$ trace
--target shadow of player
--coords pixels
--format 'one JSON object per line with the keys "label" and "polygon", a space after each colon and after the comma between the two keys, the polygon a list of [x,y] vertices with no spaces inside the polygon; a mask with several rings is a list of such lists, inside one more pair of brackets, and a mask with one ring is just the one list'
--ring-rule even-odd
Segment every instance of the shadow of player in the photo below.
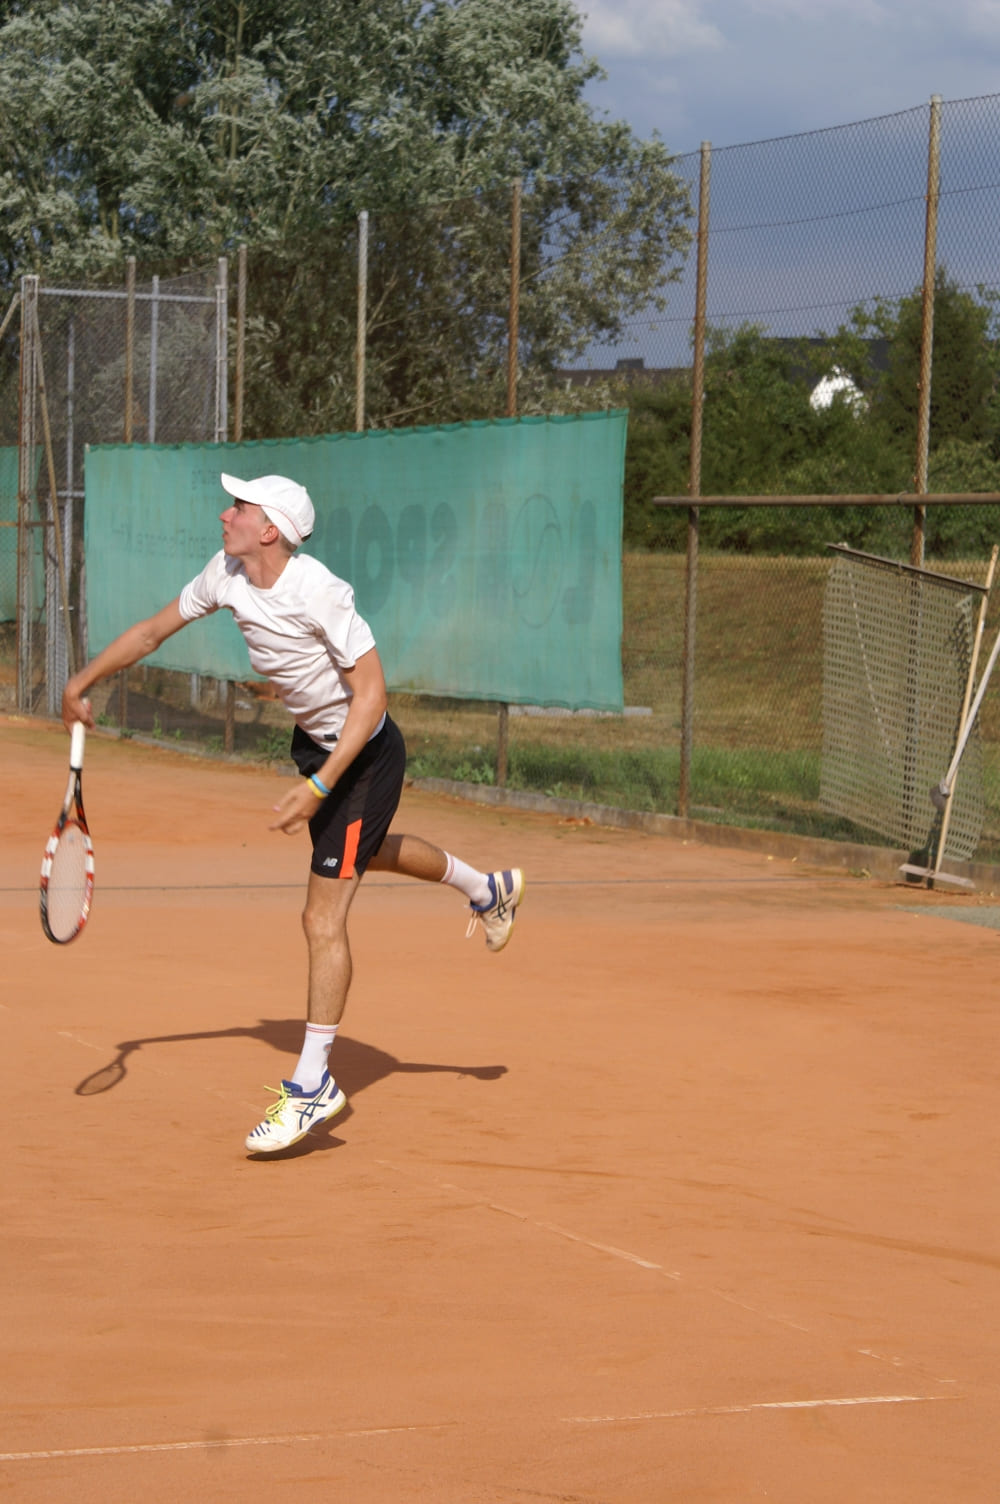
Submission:
{"label": "shadow of player", "polygon": [[[134,1056],[144,1049],[184,1042],[244,1038],[258,1040],[281,1052],[297,1058],[303,1027],[300,1019],[278,1020],[264,1019],[254,1026],[236,1026],[222,1030],[145,1037],[121,1042],[114,1058],[75,1086],[75,1095],[90,1096],[111,1090],[123,1080]],[[438,1063],[404,1062],[384,1051],[357,1039],[339,1036],[336,1045],[336,1077],[348,1095],[353,1096],[390,1075],[402,1073],[446,1073],[488,1081],[497,1079],[506,1073],[505,1065],[465,1066]]]}

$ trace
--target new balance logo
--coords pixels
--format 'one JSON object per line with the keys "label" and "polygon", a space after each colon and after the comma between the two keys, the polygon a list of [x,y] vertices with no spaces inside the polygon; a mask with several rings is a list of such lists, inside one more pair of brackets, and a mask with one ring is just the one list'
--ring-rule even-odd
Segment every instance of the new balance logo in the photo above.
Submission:
{"label": "new balance logo", "polygon": [[327,857],[323,862],[324,867],[336,868],[339,863],[339,858],[335,857]]}

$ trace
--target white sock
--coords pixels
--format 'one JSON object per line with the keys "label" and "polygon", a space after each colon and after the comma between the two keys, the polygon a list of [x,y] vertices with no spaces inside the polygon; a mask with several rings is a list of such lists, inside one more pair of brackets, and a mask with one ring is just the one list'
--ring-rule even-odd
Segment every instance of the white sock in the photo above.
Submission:
{"label": "white sock", "polygon": [[324,1026],[309,1022],[306,1026],[305,1036],[300,1057],[290,1079],[304,1091],[308,1093],[314,1092],[319,1088],[324,1073],[328,1067],[328,1057],[339,1025]]}
{"label": "white sock", "polygon": [[440,882],[456,888],[464,894],[473,905],[481,906],[489,902],[492,896],[487,875],[478,871],[445,851],[447,862],[446,871]]}

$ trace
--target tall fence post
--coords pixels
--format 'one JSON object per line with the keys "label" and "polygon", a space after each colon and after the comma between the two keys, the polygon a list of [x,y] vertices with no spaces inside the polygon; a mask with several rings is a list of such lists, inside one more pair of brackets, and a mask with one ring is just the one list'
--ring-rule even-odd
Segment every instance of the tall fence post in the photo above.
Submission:
{"label": "tall fence post", "polygon": [[[136,256],[129,256],[126,261],[126,305],[123,439],[125,444],[132,444],[134,440],[134,378],[135,344],[136,274]],[[127,726],[128,671],[122,669],[117,676],[119,727],[123,732]]]}
{"label": "tall fence post", "polygon": [[68,586],[68,576],[63,520],[60,516],[59,499],[45,378],[37,298],[33,308],[35,357],[38,405],[40,409],[49,494],[53,553],[56,577],[55,586],[51,588],[49,556],[44,514],[42,520],[43,551],[46,562],[46,706],[49,714],[55,715],[64,679],[75,672],[75,654],[73,645]]}
{"label": "tall fence post", "polygon": [[153,274],[151,281],[150,316],[150,332],[148,386],[147,443],[156,443],[157,415],[157,384],[159,349],[160,279],[159,274]]}
{"label": "tall fence post", "polygon": [[366,373],[367,317],[368,245],[369,215],[367,210],[361,210],[358,217],[358,259],[357,294],[355,431],[363,432],[366,420]]}
{"label": "tall fence post", "polygon": [[225,443],[228,436],[228,258],[220,257],[217,264],[216,301],[216,397],[215,442]]}
{"label": "tall fence post", "polygon": [[[238,248],[237,271],[237,301],[233,415],[233,440],[238,443],[242,440],[243,423],[247,270],[247,247],[245,243]],[[232,680],[226,680],[223,699],[224,715],[223,748],[227,754],[232,754],[235,744],[235,714],[236,686]]]}
{"label": "tall fence post", "polygon": [[33,554],[31,524],[31,509],[37,441],[36,401],[37,397],[37,372],[35,342],[37,327],[38,276],[26,276],[21,279],[21,328],[19,382],[19,428],[17,526],[17,629],[16,703],[19,711],[30,711],[32,707],[32,684]]}
{"label": "tall fence post", "polygon": [[517,400],[521,242],[522,197],[523,186],[522,179],[514,179],[512,187],[511,212],[510,271],[508,327],[507,392],[506,416],[510,418],[517,416]]}
{"label": "tall fence post", "polygon": [[704,392],[704,357],[706,313],[711,155],[711,144],[703,141],[701,148],[697,242],[697,275],[693,346],[691,433],[689,476],[689,494],[692,500],[688,513],[681,721],[681,740],[677,814],[686,819],[689,810],[692,760],[698,553],[699,547],[699,509],[695,502],[701,493],[701,465]]}
{"label": "tall fence post", "polygon": [[240,443],[243,433],[243,417],[245,386],[245,345],[247,289],[247,247],[245,243],[238,248],[237,271],[237,300],[233,416],[233,440]]}
{"label": "tall fence post", "polygon": [[[228,275],[228,257],[219,257],[216,264],[215,303],[215,408],[214,439],[215,443],[225,443],[228,438],[228,308],[229,298]],[[190,676],[190,704],[195,708],[200,707],[202,691],[202,675],[193,672]]]}
{"label": "tall fence post", "polygon": [[[519,328],[522,200],[523,182],[518,177],[512,184],[508,329],[506,416],[513,419],[517,416],[518,402]],[[498,713],[497,736],[496,783],[497,787],[506,787],[509,763],[509,705],[501,702]]]}
{"label": "tall fence post", "polygon": [[134,374],[136,270],[136,257],[128,256],[126,263],[126,316],[125,339],[125,380],[124,403],[123,443],[130,445],[133,441]]}
{"label": "tall fence post", "polygon": [[[930,102],[930,117],[922,303],[922,323],[915,490],[920,497],[927,494],[933,358],[934,312],[937,261],[936,246],[940,179],[940,150],[941,96],[933,95]],[[919,502],[914,509],[914,522],[909,562],[919,567],[923,565],[926,513],[926,506]]]}

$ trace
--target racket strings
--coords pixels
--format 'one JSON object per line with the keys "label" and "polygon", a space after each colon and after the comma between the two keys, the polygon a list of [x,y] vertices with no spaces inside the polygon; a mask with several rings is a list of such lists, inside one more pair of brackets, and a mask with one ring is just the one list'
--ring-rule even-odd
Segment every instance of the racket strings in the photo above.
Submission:
{"label": "racket strings", "polygon": [[88,913],[93,867],[92,851],[89,839],[79,825],[69,821],[62,831],[51,854],[46,895],[46,913],[49,926],[54,936],[61,940],[72,938]]}

